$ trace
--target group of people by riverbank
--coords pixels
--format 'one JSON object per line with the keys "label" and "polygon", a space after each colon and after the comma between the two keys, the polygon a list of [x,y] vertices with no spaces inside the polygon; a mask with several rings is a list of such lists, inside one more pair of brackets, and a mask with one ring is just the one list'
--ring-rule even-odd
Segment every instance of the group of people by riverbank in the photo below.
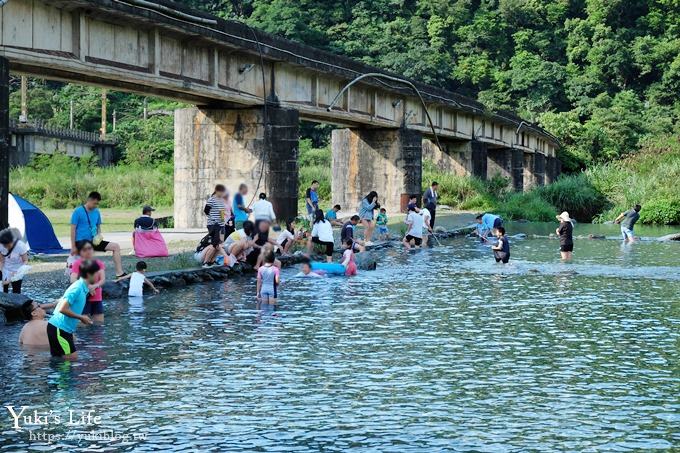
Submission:
{"label": "group of people by riverbank", "polygon": [[[361,253],[374,244],[374,239],[384,240],[389,237],[387,209],[379,203],[378,192],[372,191],[362,198],[356,213],[344,219],[337,217],[343,208],[336,204],[325,213],[319,206],[318,182],[315,181],[305,193],[305,204],[308,218],[288,220],[275,238],[269,234],[278,228],[274,207],[261,192],[256,199],[247,204],[248,186],[241,184],[232,200],[224,186],[218,183],[203,207],[206,223],[206,235],[196,249],[195,257],[204,266],[232,266],[240,262],[249,263],[257,272],[256,298],[263,303],[276,304],[279,295],[281,261],[277,257],[291,254],[298,243],[310,258],[315,247],[319,247],[328,264],[339,265],[345,276],[357,274],[356,253]],[[81,206],[74,210],[71,219],[71,254],[67,271],[70,285],[56,304],[26,303],[23,308],[26,319],[30,319],[19,339],[25,344],[42,343],[49,345],[52,355],[71,359],[77,356],[73,335],[77,325],[104,322],[102,287],[107,279],[106,264],[95,256],[95,252],[111,252],[117,281],[129,280],[129,296],[141,297],[145,286],[158,292],[146,275],[147,265],[143,260],[136,263],[134,272],[127,274],[123,269],[119,244],[103,240],[102,219],[98,206],[102,198],[98,192],[91,192]],[[407,205],[404,223],[406,230],[401,241],[406,250],[425,247],[433,233],[439,195],[437,182],[433,182],[422,196],[422,206],[418,202],[418,195],[411,196]],[[28,247],[11,229],[0,232],[0,264],[2,268],[4,291],[21,292],[21,283],[28,266]],[[496,262],[506,263],[510,262],[510,243],[502,218],[490,212],[476,216],[477,227],[475,231],[481,241],[490,244]],[[557,216],[560,224],[556,231],[560,239],[560,252],[563,260],[571,260],[573,251],[573,221],[566,211]],[[638,205],[622,214],[614,221],[620,223],[624,241],[634,241],[634,227],[642,208]],[[134,229],[151,230],[157,228],[152,215],[154,208],[145,206],[140,217],[134,221]],[[305,262],[297,276],[319,278],[325,275],[325,270]],[[339,228],[341,256],[337,263],[333,263],[335,244],[334,226]],[[54,315],[45,321],[45,309],[54,309]],[[357,237],[356,228],[363,225],[363,237]]]}

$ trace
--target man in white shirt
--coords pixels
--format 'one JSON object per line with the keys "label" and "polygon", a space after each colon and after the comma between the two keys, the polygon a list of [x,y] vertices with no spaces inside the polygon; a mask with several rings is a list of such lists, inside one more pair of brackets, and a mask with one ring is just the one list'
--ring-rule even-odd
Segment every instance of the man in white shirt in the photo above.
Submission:
{"label": "man in white shirt", "polygon": [[409,213],[405,221],[405,222],[409,229],[403,241],[404,246],[407,250],[411,249],[413,243],[416,247],[420,247],[422,244],[424,221],[423,216],[416,212],[416,206],[409,206]]}
{"label": "man in white shirt", "polygon": [[261,221],[267,221],[272,224],[275,224],[276,216],[273,207],[272,203],[267,200],[265,193],[260,193],[259,200],[252,205],[252,213],[254,218],[255,224],[255,230],[258,231],[258,226]]}

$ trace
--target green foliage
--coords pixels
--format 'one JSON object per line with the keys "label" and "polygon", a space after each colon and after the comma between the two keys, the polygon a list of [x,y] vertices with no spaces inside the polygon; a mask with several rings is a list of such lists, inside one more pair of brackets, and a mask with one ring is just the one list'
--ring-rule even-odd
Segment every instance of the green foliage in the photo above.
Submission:
{"label": "green foliage", "polygon": [[510,220],[551,221],[555,219],[556,211],[555,207],[542,198],[535,190],[527,193],[515,193],[500,202],[497,207],[496,212],[505,218]]}
{"label": "green foliage", "polygon": [[603,194],[596,189],[589,180],[586,174],[582,173],[574,175],[562,177],[552,184],[538,188],[535,190],[540,197],[555,207],[558,212],[568,211],[573,218],[583,222],[590,222],[593,218],[604,210],[607,205],[607,201]]}
{"label": "green foliage", "polygon": [[665,197],[655,198],[644,204],[644,210],[641,211],[640,216],[640,222],[650,224],[664,224],[668,225],[673,224],[680,224],[680,196],[672,197],[669,196]]}
{"label": "green foliage", "polygon": [[299,199],[302,206],[304,203],[304,197],[306,191],[314,180],[318,180],[320,184],[318,193],[321,200],[321,206],[327,207],[330,203],[331,197],[331,152],[329,147],[319,148],[313,148],[311,139],[302,139],[300,142],[298,159],[299,163]]}
{"label": "green foliage", "polygon": [[331,167],[331,154],[330,147],[328,146],[321,148],[314,148],[311,139],[301,139],[299,143],[299,148],[298,163],[301,168],[303,167],[312,166]]}
{"label": "green foliage", "polygon": [[172,116],[155,116],[145,121],[141,118],[124,122],[116,131],[116,136],[125,148],[124,158],[127,163],[139,165],[146,165],[161,162],[172,162],[174,150],[174,125]]}
{"label": "green foliage", "polygon": [[99,191],[103,196],[101,207],[116,208],[138,207],[148,203],[157,206],[171,206],[173,202],[173,168],[171,164],[163,164],[152,168],[130,165],[124,165],[102,168],[95,166],[93,157],[74,159],[61,154],[53,155],[37,155],[29,166],[13,169],[10,176],[11,191],[37,203],[42,208],[53,208],[57,209],[74,207],[81,203],[89,192],[95,190]]}
{"label": "green foliage", "polygon": [[526,118],[537,121],[556,135],[564,145],[560,152],[566,170],[576,172],[594,163],[603,163],[638,150],[647,138],[677,130],[680,99],[677,95],[680,90],[680,8],[676,0],[584,1],[550,0],[452,1],[447,2],[431,0],[405,1],[384,0],[331,2],[327,0],[257,0],[209,1],[183,0],[189,4],[226,17],[243,19],[255,27],[334,52],[425,82],[477,97],[491,109],[514,109]]}

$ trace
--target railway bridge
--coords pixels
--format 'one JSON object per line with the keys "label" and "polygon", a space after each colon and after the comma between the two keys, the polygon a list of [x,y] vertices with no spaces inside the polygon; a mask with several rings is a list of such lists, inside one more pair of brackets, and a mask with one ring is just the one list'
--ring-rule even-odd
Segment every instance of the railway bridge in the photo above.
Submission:
{"label": "railway bridge", "polygon": [[560,171],[555,154],[559,142],[546,131],[507,112],[491,112],[475,100],[295,42],[260,32],[242,23],[219,19],[166,0],[0,0],[0,138],[0,195],[5,201],[8,188],[8,72],[109,88],[179,100],[193,106],[175,111],[175,224],[179,227],[202,226],[201,206],[217,181],[233,189],[242,182],[267,193],[282,219],[296,214],[298,198],[298,132],[300,119],[337,125],[332,135],[332,185],[334,201],[352,209],[369,190],[378,190],[385,206],[403,206],[408,194],[421,192],[423,155],[445,170],[485,178],[497,174],[510,178],[516,191],[551,182]]}

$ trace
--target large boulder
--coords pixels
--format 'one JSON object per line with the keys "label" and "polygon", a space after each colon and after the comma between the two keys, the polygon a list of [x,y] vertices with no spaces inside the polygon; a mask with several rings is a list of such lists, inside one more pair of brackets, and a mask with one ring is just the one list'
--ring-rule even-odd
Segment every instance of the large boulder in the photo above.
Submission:
{"label": "large boulder", "polygon": [[657,239],[660,241],[680,241],[680,233],[673,233],[675,234],[671,234],[663,236]]}
{"label": "large boulder", "polygon": [[377,267],[377,262],[373,256],[370,252],[359,253],[355,254],[355,261],[358,269],[363,270],[375,270]]}
{"label": "large boulder", "polygon": [[122,284],[117,282],[111,281],[106,281],[102,287],[102,291],[104,299],[114,299],[122,297],[124,294],[124,288]]}
{"label": "large boulder", "polygon": [[21,311],[21,307],[26,301],[30,301],[31,299],[21,294],[11,294],[0,293],[0,321],[7,323],[12,323],[25,320],[22,312]]}

